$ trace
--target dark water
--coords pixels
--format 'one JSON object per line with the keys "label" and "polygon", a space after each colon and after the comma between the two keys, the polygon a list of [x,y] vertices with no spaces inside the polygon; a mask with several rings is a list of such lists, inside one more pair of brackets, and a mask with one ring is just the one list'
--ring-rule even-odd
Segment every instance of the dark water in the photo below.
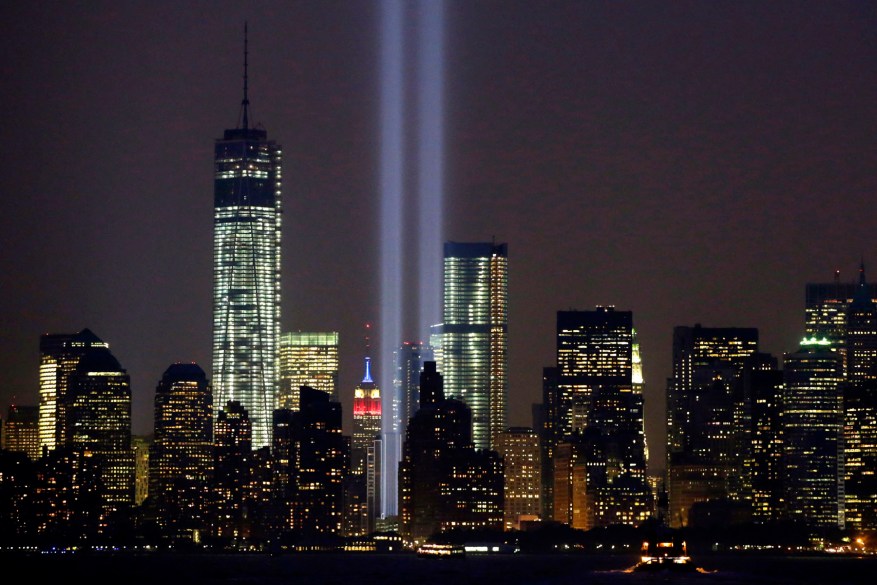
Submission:
{"label": "dark water", "polygon": [[626,572],[636,561],[635,557],[620,556],[554,555],[470,556],[463,559],[423,559],[408,555],[348,554],[296,554],[277,556],[254,554],[201,554],[195,555],[153,554],[32,555],[2,558],[3,570],[22,568],[27,578],[19,583],[82,583],[93,585],[98,583],[168,585],[298,585],[320,584],[333,585],[486,585],[496,583],[504,585],[561,585],[666,583],[731,584],[832,584],[877,583],[877,558],[714,556],[694,559],[704,571],[692,574],[647,574]]}

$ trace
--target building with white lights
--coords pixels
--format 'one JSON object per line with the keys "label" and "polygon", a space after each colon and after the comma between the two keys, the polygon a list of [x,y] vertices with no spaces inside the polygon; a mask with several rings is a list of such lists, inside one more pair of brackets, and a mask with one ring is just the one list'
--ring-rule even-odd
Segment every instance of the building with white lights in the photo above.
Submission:
{"label": "building with white lights", "polygon": [[245,81],[241,126],[226,130],[223,137],[215,142],[214,222],[213,383],[217,406],[223,408],[229,401],[239,402],[247,411],[252,428],[253,448],[270,446],[272,417],[278,386],[278,347],[280,320],[281,186],[281,146],[267,139],[266,129],[249,127]]}
{"label": "building with white lights", "polygon": [[472,436],[475,447],[479,449],[493,448],[498,434],[506,430],[508,391],[508,259],[507,244],[446,242],[444,246],[443,290],[443,322],[441,328],[441,364],[446,396],[463,401],[472,410]]}

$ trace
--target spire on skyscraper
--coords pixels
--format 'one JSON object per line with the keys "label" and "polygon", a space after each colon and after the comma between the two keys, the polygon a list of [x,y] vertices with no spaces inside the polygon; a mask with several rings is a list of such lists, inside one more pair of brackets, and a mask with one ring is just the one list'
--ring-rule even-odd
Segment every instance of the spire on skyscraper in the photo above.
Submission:
{"label": "spire on skyscraper", "polygon": [[243,89],[243,98],[241,104],[242,127],[244,130],[248,130],[248,108],[249,104],[248,95],[248,28],[247,23],[245,20],[244,33],[244,58]]}
{"label": "spire on skyscraper", "polygon": [[365,357],[365,373],[364,377],[362,381],[363,384],[374,384],[370,371],[370,357]]}

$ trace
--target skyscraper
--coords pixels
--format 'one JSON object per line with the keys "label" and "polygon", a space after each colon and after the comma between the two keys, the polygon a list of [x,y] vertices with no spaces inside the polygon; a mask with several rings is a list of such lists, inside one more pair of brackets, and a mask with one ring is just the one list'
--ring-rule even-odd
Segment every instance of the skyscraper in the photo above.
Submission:
{"label": "skyscraper", "polygon": [[331,400],[338,401],[339,341],[338,332],[288,332],[281,335],[279,350],[279,388],[276,408],[298,410],[299,388],[305,386],[326,392],[330,395]]}
{"label": "skyscraper", "polygon": [[225,131],[215,144],[214,223],[213,381],[217,404],[222,408],[230,401],[240,402],[249,415],[254,449],[270,445],[272,416],[278,384],[278,346],[280,314],[281,166],[281,146],[267,139],[266,129],[249,127],[248,112],[246,50],[245,40],[244,88],[239,127]]}
{"label": "skyscraper", "polygon": [[40,448],[50,450],[64,444],[66,435],[65,424],[65,408],[68,383],[68,376],[73,373],[81,357],[89,350],[95,348],[107,348],[108,344],[103,341],[88,329],[84,329],[75,334],[43,334],[40,339],[40,358],[39,381],[40,385],[39,414],[39,428]]}
{"label": "skyscraper", "polygon": [[65,398],[66,428],[66,444],[79,453],[91,454],[97,462],[99,473],[99,489],[104,513],[109,513],[133,502],[135,476],[133,451],[131,445],[131,393],[129,376],[107,348],[96,347],[88,351],[79,361],[74,372],[69,375],[67,393]]}
{"label": "skyscraper", "polygon": [[213,460],[213,412],[212,393],[204,371],[196,364],[177,363],[167,367],[156,389],[154,416],[154,439],[151,447],[150,468],[150,494],[155,506],[158,524],[167,529],[171,536],[178,536],[180,531],[204,528],[208,498],[206,490],[212,478]]}
{"label": "skyscraper", "polygon": [[840,282],[839,270],[835,272],[834,282],[828,283],[807,283],[805,287],[805,336],[809,338],[825,339],[831,342],[836,351],[842,356],[846,368],[846,347],[848,310],[855,297],[859,297],[860,303],[866,298],[877,301],[877,283],[864,284],[864,266],[861,265],[859,282]]}
{"label": "skyscraper", "polygon": [[422,342],[406,341],[394,352],[395,364],[394,386],[388,401],[385,397],[385,407],[383,411],[384,425],[384,432],[382,441],[383,451],[381,459],[382,495],[381,509],[384,516],[395,516],[398,510],[398,465],[401,459],[402,438],[405,434],[408,422],[419,407],[420,384],[419,380],[423,362],[434,358],[431,346]]}
{"label": "skyscraper", "polygon": [[355,475],[364,475],[366,468],[367,452],[381,431],[381,400],[380,391],[371,377],[370,366],[370,358],[365,358],[365,373],[363,379],[354,391],[353,414],[353,432],[351,450],[351,472]]}
{"label": "skyscraper", "polygon": [[444,246],[442,350],[442,364],[446,395],[463,401],[472,411],[472,434],[475,447],[481,449],[492,448],[498,434],[507,429],[508,361],[508,261],[507,244],[446,242]]}
{"label": "skyscraper", "polygon": [[833,350],[828,340],[804,339],[799,350],[784,357],[783,427],[784,445],[784,486],[789,513],[795,519],[820,527],[844,527],[843,464],[843,435],[842,359],[839,353]]}
{"label": "skyscraper", "polygon": [[[631,311],[617,311],[612,306],[599,306],[593,311],[558,311],[557,316],[557,389],[558,409],[556,434],[561,440],[570,443],[563,455],[555,460],[564,468],[555,474],[556,486],[566,490],[557,509],[562,520],[588,527],[621,523],[635,524],[648,514],[651,501],[651,493],[646,480],[646,457],[644,427],[641,364]],[[573,505],[573,513],[564,515],[565,506]],[[549,386],[544,388],[548,404],[551,400]],[[576,516],[576,502],[584,506]]]}
{"label": "skyscraper", "polygon": [[697,325],[675,327],[673,337],[673,376],[667,383],[667,460],[669,480],[670,523],[675,526],[688,524],[688,512],[694,503],[725,498],[729,492],[728,480],[739,462],[735,448],[734,414],[735,410],[735,391],[745,364],[758,351],[758,330],[753,328],[708,328]]}
{"label": "skyscraper", "polygon": [[532,429],[524,427],[513,427],[498,436],[498,451],[503,461],[504,493],[504,530],[520,529],[522,521],[539,519],[542,513],[541,493],[542,471],[539,436]]}
{"label": "skyscraper", "polygon": [[848,381],[853,383],[871,379],[877,379],[877,318],[877,308],[865,279],[865,268],[863,263],[860,268],[860,275],[859,282],[852,300],[849,304],[846,313],[846,326],[844,343],[845,347],[846,365],[845,376]]}

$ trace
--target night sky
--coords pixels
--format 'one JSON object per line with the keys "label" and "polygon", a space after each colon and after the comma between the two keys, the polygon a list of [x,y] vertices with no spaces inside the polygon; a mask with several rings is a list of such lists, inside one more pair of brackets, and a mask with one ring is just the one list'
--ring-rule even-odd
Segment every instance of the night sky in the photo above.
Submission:
{"label": "night sky", "polygon": [[[510,279],[510,424],[530,426],[530,404],[541,400],[541,368],[553,365],[556,310],[608,304],[631,311],[642,343],[646,389],[647,434],[654,464],[663,464],[663,393],[671,368],[672,327],[678,325],[758,327],[762,349],[779,355],[795,349],[803,331],[804,283],[855,278],[860,257],[877,280],[875,193],[877,189],[877,5],[867,2],[528,2],[446,1],[446,240],[508,242]],[[375,1],[303,2],[98,2],[9,3],[2,22],[0,257],[0,403],[37,404],[39,335],[91,329],[105,340],[132,378],[135,434],[151,433],[154,389],[166,366],[177,361],[196,361],[210,373],[212,332],[213,141],[236,123],[241,99],[242,28],[249,21],[251,117],[284,147],[282,329],[341,331],[341,394],[348,426],[353,389],[362,374],[364,322],[379,323],[379,3]],[[409,45],[416,46],[416,4],[410,3]]]}

